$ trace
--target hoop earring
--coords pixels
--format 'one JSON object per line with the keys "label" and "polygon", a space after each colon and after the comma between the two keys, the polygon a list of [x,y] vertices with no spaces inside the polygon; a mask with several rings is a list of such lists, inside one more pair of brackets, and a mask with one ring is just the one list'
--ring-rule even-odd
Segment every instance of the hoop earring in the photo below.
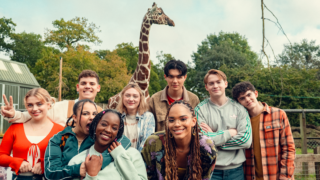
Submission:
{"label": "hoop earring", "polygon": [[196,134],[196,130],[195,129],[197,128],[193,127],[192,131],[192,135],[195,136]]}
{"label": "hoop earring", "polygon": [[173,136],[169,131],[169,137],[172,138],[173,138]]}

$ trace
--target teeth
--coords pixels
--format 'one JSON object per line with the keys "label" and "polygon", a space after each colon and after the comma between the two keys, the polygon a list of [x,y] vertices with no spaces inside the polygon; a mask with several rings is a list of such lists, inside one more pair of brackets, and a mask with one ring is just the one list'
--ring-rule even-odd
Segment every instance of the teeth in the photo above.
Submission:
{"label": "teeth", "polygon": [[182,132],[184,130],[177,130],[174,132]]}
{"label": "teeth", "polygon": [[102,135],[103,137],[109,139],[111,137],[104,135]]}

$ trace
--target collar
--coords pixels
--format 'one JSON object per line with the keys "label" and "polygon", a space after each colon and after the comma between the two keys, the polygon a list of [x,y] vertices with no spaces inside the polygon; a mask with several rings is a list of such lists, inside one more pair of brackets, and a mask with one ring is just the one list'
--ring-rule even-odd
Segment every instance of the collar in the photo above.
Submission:
{"label": "collar", "polygon": [[77,135],[72,131],[72,127],[71,126],[67,126],[67,128],[66,126],[62,132],[61,130],[61,135],[70,134],[74,135],[75,136]]}
{"label": "collar", "polygon": [[268,103],[262,102],[259,101],[259,103],[261,103],[264,107],[263,106],[263,111],[261,112],[269,114],[271,113],[271,111],[268,105],[266,104]]}
{"label": "collar", "polygon": [[[138,120],[143,116],[139,115],[139,114],[137,111],[136,116],[136,120]],[[127,115],[124,111],[121,116],[123,119],[126,118]]]}
{"label": "collar", "polygon": [[[169,88],[168,84],[162,91],[160,97],[160,101],[167,101],[168,103],[167,94],[167,89]],[[189,102],[189,97],[186,89],[183,85],[182,87],[183,91],[183,100]]]}

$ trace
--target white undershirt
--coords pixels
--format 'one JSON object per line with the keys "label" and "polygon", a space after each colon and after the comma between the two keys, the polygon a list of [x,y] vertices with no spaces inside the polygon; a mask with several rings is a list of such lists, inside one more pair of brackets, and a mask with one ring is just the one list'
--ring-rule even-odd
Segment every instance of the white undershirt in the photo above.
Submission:
{"label": "white undershirt", "polygon": [[124,124],[124,135],[129,138],[131,143],[131,147],[136,148],[137,148],[138,131],[138,126],[137,128],[138,121],[134,115],[132,116],[128,116],[130,115],[126,116]]}
{"label": "white undershirt", "polygon": [[34,144],[37,144],[43,140],[46,136],[26,136],[29,141]]}

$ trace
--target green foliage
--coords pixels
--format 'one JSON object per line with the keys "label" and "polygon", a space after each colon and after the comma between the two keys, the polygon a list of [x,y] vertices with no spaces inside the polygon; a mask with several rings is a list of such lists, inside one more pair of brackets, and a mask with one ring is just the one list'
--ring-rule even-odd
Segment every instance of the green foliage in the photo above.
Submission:
{"label": "green foliage", "polygon": [[98,73],[100,80],[101,89],[96,98],[96,102],[102,102],[106,103],[109,98],[122,90],[129,80],[131,75],[128,75],[125,63],[115,52],[112,52],[106,56],[106,60],[101,60],[96,54],[85,50],[83,46],[79,46],[75,49],[71,48],[67,51],[63,53],[56,53],[49,48],[42,51],[42,58],[38,60],[34,68],[36,78],[42,87],[48,90],[52,96],[58,96],[59,72],[59,57],[63,57],[62,99],[74,99],[78,98],[76,90],[76,85],[78,82],[78,76],[82,70],[90,69]]}
{"label": "green foliage", "polygon": [[44,44],[41,39],[41,35],[30,33],[23,32],[21,33],[15,34],[11,34],[11,38],[13,41],[11,44],[10,50],[11,50],[10,56],[11,60],[19,62],[26,63],[29,68],[35,67],[34,66],[37,61],[37,60],[41,58],[41,53],[44,48],[47,48]]}
{"label": "green foliage", "polygon": [[95,51],[94,51],[99,58],[101,59],[105,59],[105,57],[106,57],[109,52],[110,54],[110,51],[108,50],[97,50]]}
{"label": "green foliage", "polygon": [[192,65],[190,62],[189,67],[194,67],[189,70],[188,77],[184,85],[193,92],[198,95],[201,100],[207,97],[207,95],[203,81],[203,79],[208,70],[213,69],[218,69],[222,66],[225,65],[230,68],[238,68],[242,67],[246,65],[252,67],[256,66],[260,64],[258,60],[255,52],[251,51],[246,39],[242,36],[237,33],[226,33],[220,32],[219,35],[209,35],[198,47],[197,52],[192,55],[193,59]]}
{"label": "green foliage", "polygon": [[300,69],[302,68],[311,69],[319,69],[320,67],[320,46],[315,44],[315,40],[311,40],[309,43],[306,39],[303,39],[300,44],[296,43],[293,44],[295,45],[284,45],[284,49],[281,55],[279,55],[279,59],[278,62],[283,65],[286,64],[290,65],[292,67]]}
{"label": "green foliage", "polygon": [[121,57],[125,59],[126,61],[127,68],[129,73],[133,74],[134,70],[135,71],[139,58],[139,48],[132,45],[134,44],[130,42],[131,43],[123,43],[119,44],[116,46],[117,54]]}
{"label": "green foliage", "polygon": [[6,19],[5,17],[1,18],[0,19],[0,52],[3,51],[8,52],[10,49],[10,44],[5,41],[9,39],[10,39],[11,35],[15,30],[15,26],[17,25],[13,22],[11,18],[10,19]]}
{"label": "green foliage", "polygon": [[[225,65],[219,68],[228,76],[228,87],[226,91],[227,96],[231,97],[231,91],[235,84],[242,81],[250,81],[255,87],[259,94],[258,100],[261,101],[266,102],[268,105],[278,107],[282,109],[320,109],[320,98],[304,99],[289,97],[278,97],[270,96],[268,95],[291,96],[316,97],[320,97],[319,88],[320,90],[320,81],[316,79],[317,73],[316,69],[309,70],[304,68],[299,70],[285,65],[268,69],[260,65],[253,67],[247,65],[240,68],[229,68]],[[309,113],[307,116],[307,123],[309,124],[320,125],[320,114],[313,114]],[[291,125],[299,126],[298,114],[288,114]]]}
{"label": "green foliage", "polygon": [[87,42],[92,43],[99,44],[102,42],[96,34],[96,33],[100,32],[99,27],[97,26],[93,23],[88,23],[88,19],[84,18],[76,17],[68,21],[65,21],[62,17],[61,20],[57,20],[53,21],[53,25],[56,30],[54,30],[46,29],[45,36],[45,41],[46,43],[59,46],[62,51],[65,47],[66,48],[70,49],[71,47],[76,48],[80,41],[81,42]]}

